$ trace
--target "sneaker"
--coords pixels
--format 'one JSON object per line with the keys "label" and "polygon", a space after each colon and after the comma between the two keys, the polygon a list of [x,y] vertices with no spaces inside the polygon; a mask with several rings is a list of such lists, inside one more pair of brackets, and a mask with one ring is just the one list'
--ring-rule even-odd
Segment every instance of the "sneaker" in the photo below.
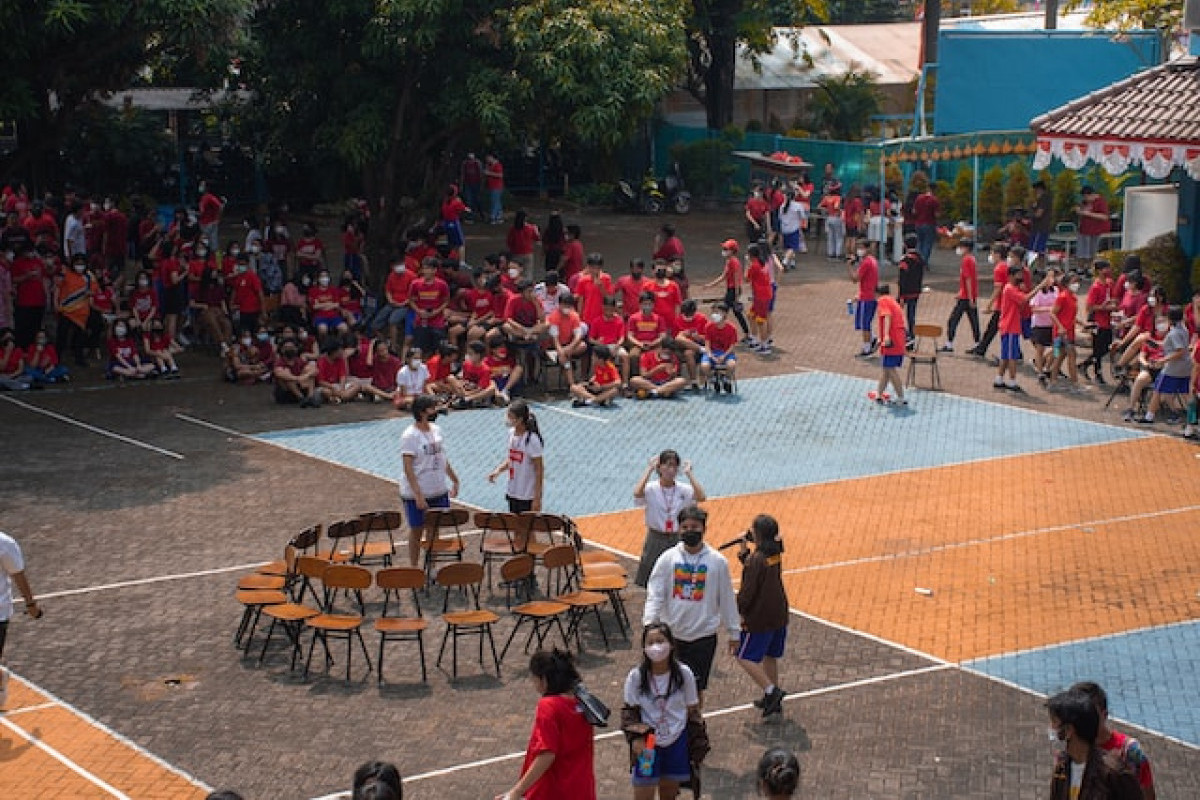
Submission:
{"label": "sneaker", "polygon": [[993,389],[1005,389],[1005,384],[1001,378],[998,377],[994,379],[993,384]]}
{"label": "sneaker", "polygon": [[1189,439],[1193,439],[1197,438],[1197,432],[1196,428],[1191,425],[1185,425],[1183,429],[1181,434],[1183,438]]}
{"label": "sneaker", "polygon": [[722,382],[724,387],[725,393],[729,394],[733,394],[733,385],[730,379],[726,379]]}
{"label": "sneaker", "polygon": [[764,718],[774,714],[781,713],[783,700],[786,694],[781,688],[775,687],[771,693],[763,697],[762,715]]}
{"label": "sneaker", "polygon": [[946,343],[939,347],[938,350],[939,352],[948,353],[954,353],[954,348],[952,343]]}
{"label": "sneaker", "polygon": [[1004,388],[1007,390],[1016,394],[1024,394],[1025,390],[1018,384],[1014,382],[1010,384],[1005,384]]}
{"label": "sneaker", "polygon": [[1122,415],[1122,420],[1128,423],[1134,421],[1134,413],[1133,409],[1127,409]]}
{"label": "sneaker", "polygon": [[589,404],[588,401],[578,398],[572,399],[572,408],[581,408],[586,406]]}
{"label": "sneaker", "polygon": [[1147,414],[1135,420],[1140,424],[1153,424],[1155,420],[1151,415]]}

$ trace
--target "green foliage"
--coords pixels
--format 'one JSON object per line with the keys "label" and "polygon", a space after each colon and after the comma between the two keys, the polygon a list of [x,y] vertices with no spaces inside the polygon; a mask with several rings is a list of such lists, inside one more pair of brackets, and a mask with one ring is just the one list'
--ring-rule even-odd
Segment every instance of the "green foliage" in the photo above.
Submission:
{"label": "green foliage", "polygon": [[887,189],[899,192],[903,189],[904,179],[903,171],[897,163],[888,163],[885,169],[885,184]]}
{"label": "green foliage", "polygon": [[1123,209],[1125,187],[1137,177],[1137,170],[1132,170],[1120,175],[1113,175],[1096,163],[1091,168],[1082,179],[1083,184],[1092,186],[1104,199],[1109,209],[1111,214],[1121,214]]}
{"label": "green foliage", "polygon": [[1000,166],[996,166],[984,173],[979,187],[978,218],[980,226],[989,225],[1001,225],[1004,220],[1004,171]]}
{"label": "green foliage", "polygon": [[1053,184],[1053,218],[1055,222],[1077,222],[1077,216],[1075,210],[1080,200],[1080,184],[1076,173],[1072,170],[1064,170],[1055,177]]}
{"label": "green foliage", "polygon": [[719,138],[672,144],[670,152],[672,160],[679,162],[682,172],[686,177],[690,191],[696,196],[718,197],[727,190],[728,183],[737,170],[730,162],[729,154],[735,144],[741,137],[733,141],[725,135]]}
{"label": "green foliage", "polygon": [[812,99],[812,127],[829,138],[842,141],[861,141],[868,127],[871,117],[879,113],[881,106],[881,96],[875,82],[877,76],[866,70],[859,71],[853,66],[842,75],[822,75],[816,79],[816,90]]}
{"label": "green foliage", "polygon": [[1024,160],[1013,160],[1005,170],[1004,205],[1006,212],[1011,209],[1018,208],[1028,209],[1031,205],[1032,197],[1032,186],[1027,168]]}
{"label": "green foliage", "polygon": [[936,180],[933,185],[933,192],[940,204],[941,222],[954,222],[958,219],[952,214],[953,204],[953,189],[950,183],[944,180]]}
{"label": "green foliage", "polygon": [[1165,3],[1160,0],[1091,0],[1090,4],[1082,0],[1067,0],[1064,10],[1069,12],[1090,5],[1087,23],[1097,28],[1114,27],[1121,31],[1134,29],[1151,30],[1156,29],[1165,33],[1181,30],[1182,23],[1183,3]]}
{"label": "green foliage", "polygon": [[106,107],[96,107],[77,116],[65,133],[61,149],[65,173],[62,177],[76,185],[102,191],[136,189],[152,192],[159,187],[162,175],[166,173],[176,160],[174,140],[154,115],[136,111],[122,113]]}
{"label": "green foliage", "polygon": [[974,189],[973,185],[974,173],[970,168],[961,168],[957,172],[951,193],[951,199],[949,205],[953,221],[964,221],[971,222],[973,218]]}
{"label": "green foliage", "polygon": [[856,24],[904,21],[911,18],[911,11],[906,4],[902,4],[896,0],[832,0],[828,4],[828,22],[835,24]]}
{"label": "green foliage", "polygon": [[1136,251],[1141,257],[1143,274],[1147,275],[1153,283],[1163,287],[1171,303],[1183,303],[1187,298],[1189,266],[1176,232],[1170,232],[1153,238],[1142,248]]}
{"label": "green foliage", "polygon": [[567,198],[571,202],[575,203],[582,207],[597,207],[606,205],[612,202],[614,188],[614,184],[602,182],[580,186],[571,186]]}

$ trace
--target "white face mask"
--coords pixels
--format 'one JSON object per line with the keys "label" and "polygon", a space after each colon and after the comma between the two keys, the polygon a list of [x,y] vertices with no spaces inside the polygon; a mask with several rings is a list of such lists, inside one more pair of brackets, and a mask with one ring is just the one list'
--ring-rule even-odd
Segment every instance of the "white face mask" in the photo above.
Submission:
{"label": "white face mask", "polygon": [[644,647],[644,653],[651,662],[660,663],[668,658],[670,654],[670,644],[667,642],[658,642],[649,644]]}
{"label": "white face mask", "polygon": [[955,249],[955,251],[957,255],[961,256],[965,254],[966,250],[960,247]]}
{"label": "white face mask", "polygon": [[402,264],[398,264],[393,266],[393,272],[399,274],[403,272],[406,267]]}
{"label": "white face mask", "polygon": [[724,315],[720,313],[712,313],[711,318],[712,322],[720,324],[724,320]]}
{"label": "white face mask", "polygon": [[1068,284],[1068,288],[1071,293],[1078,293],[1081,288],[1081,284],[1076,282]]}
{"label": "white face mask", "polygon": [[148,288],[149,282],[143,279],[144,280],[138,280],[137,284],[139,288]]}
{"label": "white face mask", "polygon": [[242,345],[249,347],[252,343],[252,339],[248,337],[243,337],[241,340]]}
{"label": "white face mask", "polygon": [[411,369],[416,370],[420,368],[422,364],[422,360],[419,358],[412,358],[409,363]]}
{"label": "white face mask", "polygon": [[988,263],[994,266],[997,262],[997,257],[994,255],[989,255],[988,258]]}
{"label": "white face mask", "polygon": [[511,268],[506,272],[510,278],[515,279],[519,277],[521,273],[519,268]]}
{"label": "white face mask", "polygon": [[1153,307],[1157,305],[1157,298],[1153,296],[1149,296],[1146,301],[1148,306]]}
{"label": "white face mask", "polygon": [[330,284],[330,278],[323,276],[318,279],[318,282],[321,287],[328,287]]}
{"label": "white face mask", "polygon": [[856,249],[856,255],[860,258],[864,257],[866,254],[866,250],[861,248],[857,248],[859,249]]}
{"label": "white face mask", "polygon": [[114,329],[115,334],[118,338],[123,337],[127,334],[127,329],[123,326],[119,326]]}
{"label": "white face mask", "polygon": [[1169,323],[1165,321],[1161,321],[1156,323],[1156,331],[1160,333],[1164,333],[1168,331],[1170,327]]}

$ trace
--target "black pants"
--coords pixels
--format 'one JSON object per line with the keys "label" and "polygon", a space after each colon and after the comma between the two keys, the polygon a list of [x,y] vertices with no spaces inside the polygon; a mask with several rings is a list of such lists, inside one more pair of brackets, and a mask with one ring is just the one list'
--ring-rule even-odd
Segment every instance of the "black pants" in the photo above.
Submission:
{"label": "black pants", "polygon": [[983,336],[976,347],[975,352],[981,356],[986,356],[988,348],[998,333],[998,329],[1000,318],[1000,312],[994,311],[991,316]]}
{"label": "black pants", "polygon": [[947,341],[952,343],[955,338],[958,325],[964,313],[969,322],[977,347],[980,340],[980,327],[977,307],[966,299],[958,299],[955,306],[950,315],[947,326]]}
{"label": "black pants", "polygon": [[1092,349],[1088,358],[1082,362],[1081,366],[1093,365],[1096,371],[1097,376],[1102,378],[1102,360],[1110,354],[1110,350],[1113,339],[1113,332],[1111,328],[1097,328],[1093,334]]}
{"label": "black pants", "polygon": [[907,326],[907,338],[910,342],[915,339],[916,314],[919,297],[917,298],[907,298],[903,301],[905,305]]}
{"label": "black pants", "polygon": [[37,332],[42,328],[45,312],[44,306],[17,306],[13,309],[15,346],[25,349],[34,342]]}
{"label": "black pants", "polygon": [[724,302],[729,308],[734,315],[738,324],[742,331],[744,336],[749,334],[749,329],[747,321],[743,313],[741,302],[738,299],[737,289],[727,288],[725,293]]}
{"label": "black pants", "polygon": [[87,328],[81,328],[67,318],[59,315],[56,337],[56,344],[61,358],[66,356],[68,352],[72,353],[79,363],[85,360],[86,351],[96,347],[98,341],[97,332],[91,327],[91,318]]}

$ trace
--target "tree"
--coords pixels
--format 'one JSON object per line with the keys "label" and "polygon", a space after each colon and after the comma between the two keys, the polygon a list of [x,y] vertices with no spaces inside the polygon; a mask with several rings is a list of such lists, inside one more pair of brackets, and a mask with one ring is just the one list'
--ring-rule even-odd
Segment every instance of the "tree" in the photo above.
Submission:
{"label": "tree", "polygon": [[1160,34],[1163,46],[1163,58],[1167,58],[1168,48],[1171,38],[1182,30],[1183,2],[1163,2],[1159,0],[1077,0],[1068,0],[1064,9],[1069,12],[1090,5],[1090,10],[1086,19],[1086,23],[1097,28],[1114,27],[1121,31],[1134,30],[1157,30]]}
{"label": "tree", "polygon": [[316,167],[331,161],[354,174],[377,214],[367,245],[377,264],[393,255],[398,231],[432,201],[455,172],[451,156],[463,142],[491,147],[531,140],[580,142],[600,149],[613,148],[641,123],[682,74],[686,60],[680,8],[672,3],[643,3],[632,0],[602,4],[581,0],[534,0],[517,5],[487,0],[280,0],[259,5],[251,23],[257,45],[248,65],[249,81],[259,97],[246,111],[245,128],[261,132],[259,146],[268,169],[300,163]]}
{"label": "tree", "polygon": [[[774,25],[797,25],[806,20],[826,20],[828,16],[825,0],[692,0],[686,22],[689,63],[687,90],[706,108],[707,126],[711,129],[721,129],[733,122],[733,90],[739,43],[757,69],[757,58],[771,50],[778,40]],[[793,47],[798,47],[798,41],[793,39]]]}
{"label": "tree", "polygon": [[1078,221],[1075,211],[1080,201],[1080,184],[1076,171],[1065,169],[1054,178],[1053,185],[1053,222],[1061,222],[1068,221],[1074,223]]}
{"label": "tree", "polygon": [[1023,160],[1017,160],[1010,163],[1005,171],[1004,200],[1004,207],[1006,211],[1016,208],[1029,208],[1032,191],[1028,170]]}
{"label": "tree", "polygon": [[18,148],[7,168],[8,173],[27,173],[35,186],[44,182],[50,154],[56,153],[63,134],[77,114],[102,96],[133,85],[144,69],[171,64],[170,70],[214,77],[222,71],[237,22],[252,0],[28,0],[0,4],[0,30],[5,31],[5,44],[0,53],[0,118],[17,120]]}
{"label": "tree", "polygon": [[1004,172],[1001,167],[995,166],[984,173],[980,186],[978,205],[978,218],[980,226],[1002,224],[1004,219],[1004,191],[1003,187],[1004,177]]}
{"label": "tree", "polygon": [[869,125],[871,117],[878,113],[881,106],[880,94],[876,86],[874,74],[868,71],[859,71],[852,63],[850,69],[842,75],[822,75],[816,79],[816,89],[812,102],[812,127],[833,139],[843,141],[860,141]]}
{"label": "tree", "polygon": [[959,169],[954,179],[951,197],[952,218],[955,222],[964,220],[970,222],[974,219],[974,174],[972,169],[964,167]]}

